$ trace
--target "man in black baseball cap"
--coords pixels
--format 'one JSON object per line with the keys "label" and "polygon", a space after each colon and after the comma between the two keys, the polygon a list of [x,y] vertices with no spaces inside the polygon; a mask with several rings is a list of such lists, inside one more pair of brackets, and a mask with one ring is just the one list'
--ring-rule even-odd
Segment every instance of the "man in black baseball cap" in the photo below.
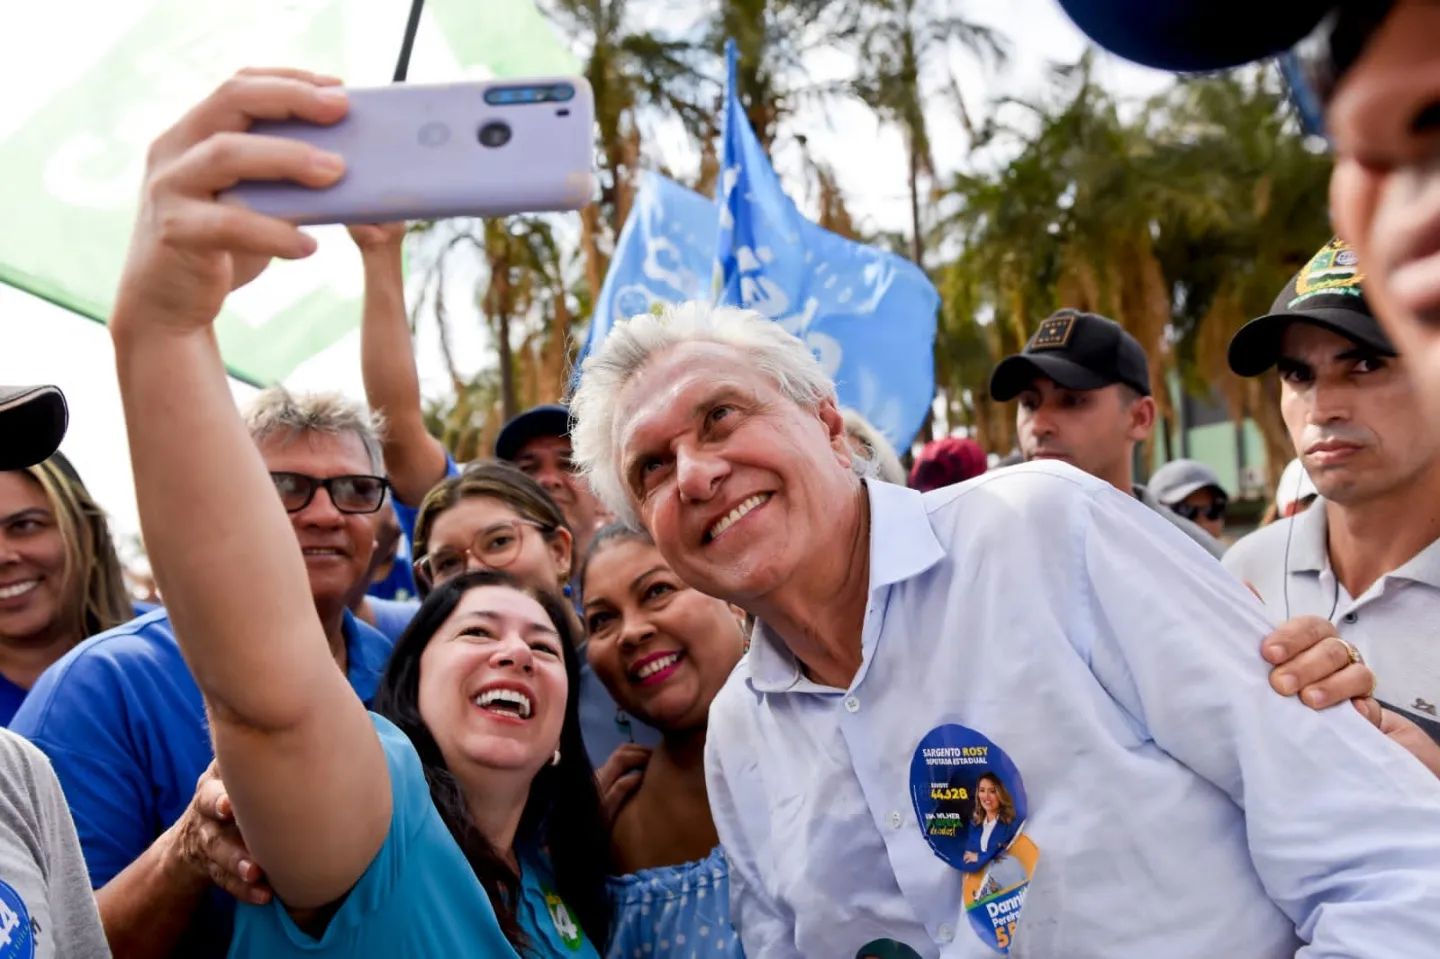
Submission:
{"label": "man in black baseball cap", "polygon": [[1019,396],[1016,424],[1020,447],[1026,460],[1060,459],[1135,496],[1218,558],[1225,547],[1198,526],[1164,507],[1143,487],[1134,483],[1133,468],[1135,447],[1151,435],[1156,413],[1145,352],[1137,340],[1111,319],[1088,313],[1062,309],[1043,322],[1021,353],[1001,360],[991,376],[990,391],[994,399],[1004,403]]}
{"label": "man in black baseball cap", "polygon": [[509,461],[536,480],[562,510],[574,539],[575,568],[578,572],[595,532],[608,521],[609,515],[596,499],[587,481],[572,468],[569,431],[570,413],[565,405],[547,404],[534,407],[519,414],[504,424],[496,438],[495,455],[498,459]]}
{"label": "man in black baseball cap", "polygon": [[[1288,284],[1268,314],[1250,322],[1235,335],[1229,347],[1229,366],[1240,376],[1256,376],[1275,366],[1280,371],[1280,409],[1298,457],[1321,497],[1309,510],[1243,537],[1227,554],[1223,563],[1283,616],[1315,615],[1333,623],[1348,655],[1368,661],[1378,681],[1375,694],[1382,703],[1380,728],[1392,731],[1401,725],[1397,711],[1440,740],[1440,653],[1432,639],[1430,626],[1440,615],[1440,460],[1440,427],[1427,417],[1405,363],[1378,324],[1367,299],[1366,279],[1351,248],[1335,239],[1319,251]],[[1406,745],[1440,772],[1440,747]]]}
{"label": "man in black baseball cap", "polygon": [[1273,304],[1271,312],[1247,323],[1233,337],[1228,349],[1228,362],[1234,373],[1246,377],[1258,376],[1277,364],[1282,356],[1286,331],[1297,322],[1327,330],[1378,356],[1395,357],[1396,350],[1380,326],[1365,296],[1356,252],[1336,237],[1317,253],[1292,279]]}
{"label": "man in black baseball cap", "polygon": [[23,469],[43,461],[56,451],[65,433],[68,423],[68,411],[63,393],[56,386],[0,386],[0,472]]}
{"label": "man in black baseball cap", "polygon": [[1259,4],[1225,0],[1059,0],[1070,17],[1099,44],[1136,62],[1171,70],[1215,70],[1279,54],[1297,106],[1312,131],[1326,133],[1336,154],[1330,193],[1332,217],[1338,232],[1352,247],[1367,276],[1367,297],[1387,334],[1407,360],[1432,419],[1440,421],[1440,41],[1440,4],[1430,0],[1274,0]]}

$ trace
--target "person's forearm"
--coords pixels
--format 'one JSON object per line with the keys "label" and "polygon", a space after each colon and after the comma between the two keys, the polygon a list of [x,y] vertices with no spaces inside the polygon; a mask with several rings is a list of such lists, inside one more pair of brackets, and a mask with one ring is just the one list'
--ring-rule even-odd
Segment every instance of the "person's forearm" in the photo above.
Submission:
{"label": "person's forearm", "polygon": [[223,716],[260,729],[288,728],[312,707],[315,690],[339,678],[313,611],[308,576],[292,530],[277,502],[274,488],[235,408],[212,331],[183,332],[130,322],[121,303],[111,323],[141,521],[151,561],[189,666],[211,706]]}
{"label": "person's forearm", "polygon": [[422,414],[420,392],[411,336],[406,316],[399,246],[386,246],[364,250],[365,293],[361,343],[362,373],[368,406],[383,416],[386,424],[382,440],[386,469],[396,496],[407,505],[418,506],[429,489],[445,476],[445,454],[442,445],[427,432]]}
{"label": "person's forearm", "polygon": [[175,831],[173,826],[133,862],[95,893],[105,934],[114,955],[123,959],[162,959],[172,953],[210,885],[209,881],[188,868],[170,853]]}

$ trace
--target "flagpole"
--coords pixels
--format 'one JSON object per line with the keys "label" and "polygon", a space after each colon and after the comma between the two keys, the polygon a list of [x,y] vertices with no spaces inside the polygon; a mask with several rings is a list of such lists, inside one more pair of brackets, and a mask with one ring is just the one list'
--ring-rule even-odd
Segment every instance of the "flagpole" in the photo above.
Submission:
{"label": "flagpole", "polygon": [[394,74],[393,81],[398,83],[406,80],[408,73],[408,68],[414,41],[423,7],[424,0],[412,0],[410,12]]}

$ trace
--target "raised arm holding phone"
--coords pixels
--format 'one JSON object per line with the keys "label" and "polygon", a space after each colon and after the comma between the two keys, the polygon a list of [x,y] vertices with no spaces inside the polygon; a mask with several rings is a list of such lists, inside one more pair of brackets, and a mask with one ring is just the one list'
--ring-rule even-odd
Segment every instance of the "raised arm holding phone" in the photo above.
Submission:
{"label": "raised arm holding phone", "polygon": [[[292,224],[216,198],[241,180],[288,181],[319,189],[341,180],[345,160],[299,140],[245,132],[256,119],[334,124],[346,114],[347,98],[334,79],[292,70],[244,71],[198,105],[151,146],[141,208],[111,323],[145,536],[182,648],[205,699],[218,761],[234,817],[281,905],[263,917],[242,907],[233,954],[271,955],[307,940],[344,955],[421,954],[435,950],[511,956],[516,944],[593,956],[585,936],[603,939],[605,923],[554,840],[533,823],[553,805],[560,821],[599,825],[598,807],[568,689],[576,668],[558,603],[526,593],[504,581],[466,584],[427,606],[437,641],[396,655],[378,696],[403,710],[407,677],[392,677],[407,654],[414,730],[400,717],[404,733],[366,711],[334,663],[304,584],[305,569],[271,479],[233,407],[212,324],[229,292],[256,277],[273,257],[296,259],[313,252],[316,243]],[[426,920],[401,922],[396,897],[426,902]],[[438,814],[425,785],[439,778],[451,784]],[[416,893],[425,881],[448,883],[443,895]]]}

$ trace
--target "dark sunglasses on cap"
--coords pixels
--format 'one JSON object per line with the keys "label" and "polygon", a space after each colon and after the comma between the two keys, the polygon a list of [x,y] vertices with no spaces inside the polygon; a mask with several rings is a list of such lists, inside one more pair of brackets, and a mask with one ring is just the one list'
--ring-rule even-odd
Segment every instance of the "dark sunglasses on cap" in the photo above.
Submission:
{"label": "dark sunglasses on cap", "polygon": [[1228,500],[1221,498],[1217,498],[1204,508],[1192,504],[1180,503],[1170,506],[1171,510],[1182,517],[1193,522],[1202,517],[1211,521],[1222,519],[1226,512],[1228,505]]}
{"label": "dark sunglasses on cap", "polygon": [[384,477],[369,475],[345,475],[323,478],[290,472],[271,472],[270,476],[287,512],[296,513],[306,508],[313,499],[317,490],[324,488],[337,511],[349,514],[365,514],[377,512],[384,503],[388,482]]}
{"label": "dark sunglasses on cap", "polygon": [[1280,67],[1290,87],[1293,98],[1307,132],[1324,136],[1324,114],[1343,76],[1360,58],[1367,44],[1395,6],[1396,0],[1344,0],[1333,7],[1310,34],[1280,59]]}

